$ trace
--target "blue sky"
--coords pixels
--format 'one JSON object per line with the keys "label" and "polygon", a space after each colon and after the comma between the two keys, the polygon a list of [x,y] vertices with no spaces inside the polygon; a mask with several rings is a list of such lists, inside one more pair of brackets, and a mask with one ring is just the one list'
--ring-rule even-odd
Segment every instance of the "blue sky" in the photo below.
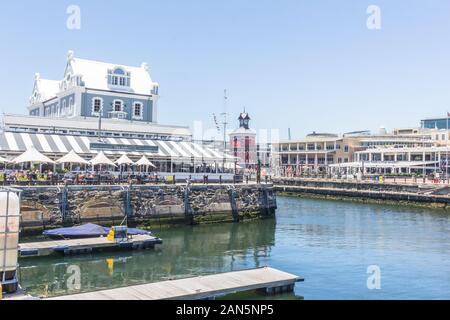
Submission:
{"label": "blue sky", "polygon": [[[445,115],[450,108],[450,2],[446,0],[421,1],[411,0],[338,0],[269,1],[265,0],[189,1],[100,1],[53,1],[17,1],[2,2],[0,10],[1,65],[4,75],[0,80],[2,90],[1,111],[12,113],[25,113],[28,98],[32,89],[34,73],[39,72],[45,78],[61,79],[67,51],[73,49],[78,57],[129,65],[140,65],[144,60],[150,64],[152,78],[160,84],[159,123],[190,125],[196,120],[203,121],[205,127],[213,126],[212,113],[223,112],[223,89],[227,87],[229,94],[228,111],[234,120],[245,105],[252,118],[252,125],[257,128],[280,128],[281,137],[287,137],[287,127],[291,128],[293,138],[299,138],[312,131],[343,133],[347,131],[370,129],[376,131],[381,124],[388,128],[416,126],[421,118]],[[71,3],[81,7],[81,30],[68,30],[66,9]],[[381,7],[381,30],[367,30],[367,7],[371,4]]]}

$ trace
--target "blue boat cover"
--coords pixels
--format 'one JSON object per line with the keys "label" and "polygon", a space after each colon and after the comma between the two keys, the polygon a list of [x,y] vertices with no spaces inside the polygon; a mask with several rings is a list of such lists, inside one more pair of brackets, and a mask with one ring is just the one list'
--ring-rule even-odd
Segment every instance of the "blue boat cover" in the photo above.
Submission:
{"label": "blue boat cover", "polygon": [[[50,230],[43,231],[43,235],[49,236],[74,237],[94,237],[107,236],[111,228],[109,227],[103,227],[92,223],[88,223],[80,226],[61,228]],[[151,232],[139,229],[133,228],[128,228],[127,232],[131,235],[150,235]]]}

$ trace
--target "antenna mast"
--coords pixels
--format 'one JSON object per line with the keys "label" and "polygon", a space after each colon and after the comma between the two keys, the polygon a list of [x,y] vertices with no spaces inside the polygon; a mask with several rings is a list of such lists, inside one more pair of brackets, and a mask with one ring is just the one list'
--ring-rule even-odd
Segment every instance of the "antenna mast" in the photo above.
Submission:
{"label": "antenna mast", "polygon": [[228,123],[227,122],[227,99],[228,101],[227,91],[228,90],[224,89],[224,112],[220,114],[223,116],[223,159],[223,170],[225,169],[225,165],[226,157],[225,159],[226,147],[226,128]]}

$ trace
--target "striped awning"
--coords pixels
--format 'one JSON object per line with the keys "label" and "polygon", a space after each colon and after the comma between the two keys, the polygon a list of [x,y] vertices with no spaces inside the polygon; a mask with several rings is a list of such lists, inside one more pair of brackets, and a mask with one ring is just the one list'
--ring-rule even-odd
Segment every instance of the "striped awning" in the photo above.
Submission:
{"label": "striped awning", "polygon": [[[72,150],[81,155],[96,155],[100,150],[91,149],[91,144],[99,144],[98,137],[71,135],[36,133],[2,132],[0,135],[0,154],[11,153],[18,153],[23,152],[32,147],[44,154],[66,154]],[[144,155],[155,158],[199,159],[208,160],[223,160],[224,157],[222,153],[192,142],[180,142],[156,140],[137,139],[125,138],[104,138],[103,143],[113,146],[130,146],[130,150],[135,146],[146,146],[157,147],[154,152],[136,151],[112,150],[103,150],[105,154],[140,156]],[[225,155],[226,160],[232,162],[235,158],[229,155]]]}

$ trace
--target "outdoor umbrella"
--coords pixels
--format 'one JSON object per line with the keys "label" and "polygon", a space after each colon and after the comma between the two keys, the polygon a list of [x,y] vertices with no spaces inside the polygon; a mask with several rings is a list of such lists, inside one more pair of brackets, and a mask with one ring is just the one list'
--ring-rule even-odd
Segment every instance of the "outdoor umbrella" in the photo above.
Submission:
{"label": "outdoor umbrella", "polygon": [[156,168],[156,167],[153,163],[148,160],[146,156],[142,156],[142,158],[136,162],[136,165],[140,166],[142,165],[146,166],[150,166]]}
{"label": "outdoor umbrella", "polygon": [[89,162],[81,157],[72,150],[71,151],[61,158],[55,161],[58,163],[69,163],[84,164],[88,164]]}
{"label": "outdoor umbrella", "polygon": [[149,165],[150,166],[154,168],[156,168],[156,167],[153,163],[149,161],[145,155],[141,157],[141,159],[136,162],[136,165],[140,166],[144,166],[148,169]]}
{"label": "outdoor umbrella", "polygon": [[128,158],[129,157],[125,154],[121,156],[115,163],[120,166],[121,165],[131,165],[135,163],[130,159]]}
{"label": "outdoor umbrella", "polygon": [[13,158],[12,162],[17,164],[20,163],[28,163],[26,162],[35,163],[55,163],[51,159],[41,153],[33,147],[30,147],[29,149],[14,159]]}
{"label": "outdoor umbrella", "polygon": [[104,164],[107,165],[116,166],[111,160],[106,157],[103,151],[100,151],[97,155],[97,156],[93,158],[90,162],[90,164],[94,166],[96,165],[100,165]]}

